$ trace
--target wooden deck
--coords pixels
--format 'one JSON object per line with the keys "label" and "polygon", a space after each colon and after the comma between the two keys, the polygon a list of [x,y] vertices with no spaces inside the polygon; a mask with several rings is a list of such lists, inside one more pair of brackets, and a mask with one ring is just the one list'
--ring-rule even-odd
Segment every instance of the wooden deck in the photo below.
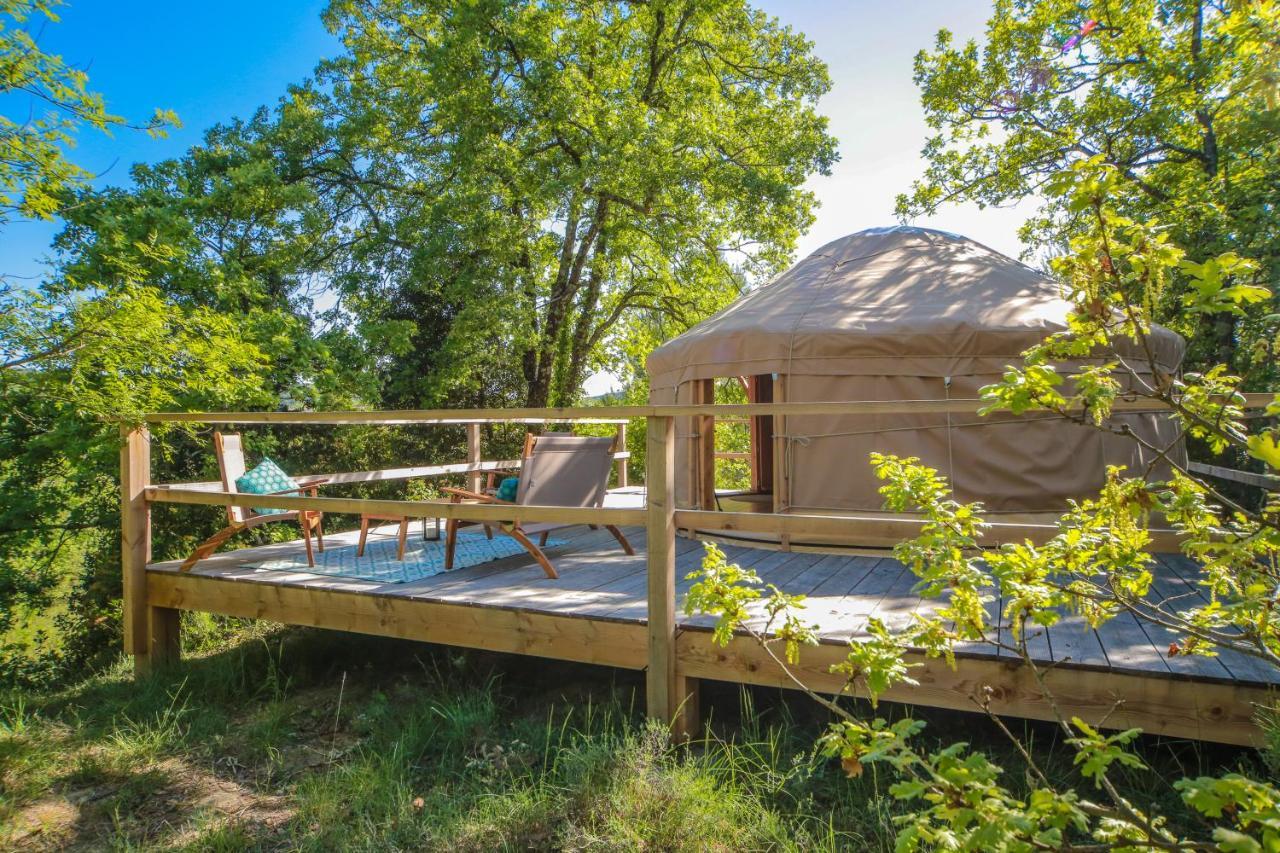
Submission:
{"label": "wooden deck", "polygon": [[[713,531],[722,536],[764,536],[779,542],[835,542],[884,547],[918,535],[923,520],[915,516],[722,512],[704,499],[677,506],[677,480],[702,497],[715,490],[706,468],[677,467],[676,444],[697,439],[686,451],[712,455],[715,418],[771,417],[775,436],[785,435],[786,417],[817,414],[908,415],[976,412],[978,399],[717,405],[709,402],[663,406],[373,412],[189,412],[147,414],[144,424],[121,423],[121,551],[125,648],[140,675],[179,657],[182,609],[644,670],[646,713],[681,737],[698,729],[698,685],[701,679],[794,688],[796,678],[814,689],[836,693],[847,686],[831,668],[864,633],[870,615],[898,625],[934,603],[913,594],[914,577],[884,551],[865,555],[784,551],[733,543],[726,553],[784,590],[808,595],[808,618],[818,625],[823,642],[805,649],[790,673],[749,635],[735,636],[725,648],[714,643],[707,618],[686,617],[679,608],[702,550],[700,542],[677,536],[677,529]],[[333,485],[454,476],[475,486],[484,472],[508,468],[511,462],[484,458],[482,425],[584,423],[613,426],[623,449],[628,419],[645,420],[644,499],[633,490],[619,502],[593,507],[461,504],[438,501],[290,495],[248,496],[223,483],[152,483],[150,425],[180,422],[220,425],[423,425],[466,430],[467,459],[369,471],[316,473]],[[982,705],[1000,715],[1045,720],[1074,715],[1103,728],[1139,727],[1149,733],[1239,744],[1261,744],[1256,708],[1275,703],[1277,672],[1240,655],[1191,659],[1168,654],[1173,635],[1123,615],[1096,632],[1072,616],[1032,637],[1031,652],[1042,668],[977,645],[959,650],[956,666],[915,653],[905,655],[916,683],[895,685],[884,698],[930,707],[975,711]],[[157,503],[281,509],[336,514],[444,518],[466,521],[624,526],[638,554],[627,558],[607,533],[582,526],[566,530],[567,542],[550,553],[562,576],[552,581],[527,557],[510,558],[402,584],[352,580],[299,571],[262,571],[249,564],[302,550],[299,542],[218,554],[183,574],[176,563],[151,563],[151,506]],[[1191,564],[1161,555],[1153,594],[1184,601],[1200,594]],[[987,543],[1047,541],[1059,532],[1055,524],[1003,520],[986,527]],[[1177,530],[1153,530],[1149,550],[1176,552],[1181,545]],[[628,452],[614,453],[619,487],[628,484]],[[330,547],[354,543],[355,532],[327,537]],[[1116,402],[1117,410],[1150,408],[1142,399]],[[676,421],[690,418],[701,430],[677,432]],[[1252,395],[1245,404],[1262,409],[1271,395]]]}
{"label": "wooden deck", "polygon": [[[548,552],[562,577],[552,581],[526,556],[508,558],[407,583],[382,583],[303,572],[255,569],[249,564],[301,552],[301,541],[225,552],[201,562],[191,573],[179,573],[177,561],[147,564],[147,600],[152,607],[199,610],[637,669],[647,667],[647,581],[644,527],[625,529],[638,554],[628,558],[607,532],[578,526],[556,534],[567,543]],[[1255,743],[1254,703],[1264,701],[1280,676],[1262,663],[1236,653],[1214,658],[1169,656],[1173,637],[1124,615],[1095,632],[1073,615],[1032,638],[1033,658],[1052,666],[1046,677],[1067,711],[1115,727],[1140,726],[1150,732],[1233,743]],[[895,625],[936,604],[911,592],[916,578],[892,557],[791,552],[725,544],[726,555],[785,591],[808,596],[806,618],[819,626],[822,645],[805,651],[799,669],[809,682],[836,690],[841,682],[826,669],[842,657],[846,643],[861,636],[871,614]],[[956,669],[919,657],[918,686],[898,686],[886,698],[935,707],[977,710],[976,696],[988,696],[993,710],[1027,718],[1048,719],[1051,713],[1028,668],[986,646],[963,649]],[[737,639],[725,650],[710,641],[708,618],[684,616],[683,599],[704,547],[698,540],[676,539],[677,616],[676,665],[682,677],[723,679],[790,687],[784,673],[748,638]],[[1189,580],[1193,568],[1181,556],[1161,555],[1155,588],[1159,597],[1201,594]],[[355,531],[326,536],[327,547],[355,546]]]}

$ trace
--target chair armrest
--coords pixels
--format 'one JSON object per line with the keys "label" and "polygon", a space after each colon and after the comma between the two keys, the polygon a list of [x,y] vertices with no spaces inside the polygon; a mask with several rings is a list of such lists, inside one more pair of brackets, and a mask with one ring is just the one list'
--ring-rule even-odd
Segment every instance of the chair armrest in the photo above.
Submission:
{"label": "chair armrest", "polygon": [[307,489],[326,484],[330,482],[330,477],[318,477],[297,481],[297,485],[299,489]]}
{"label": "chair armrest", "polygon": [[510,505],[511,502],[501,500],[495,497],[467,490],[450,487],[442,487],[441,490],[453,497],[455,501],[462,499],[474,500],[487,503]]}
{"label": "chair armrest", "polygon": [[514,469],[500,469],[487,472],[486,483],[486,489],[497,489],[497,481],[499,478],[514,477],[518,477],[521,471]]}

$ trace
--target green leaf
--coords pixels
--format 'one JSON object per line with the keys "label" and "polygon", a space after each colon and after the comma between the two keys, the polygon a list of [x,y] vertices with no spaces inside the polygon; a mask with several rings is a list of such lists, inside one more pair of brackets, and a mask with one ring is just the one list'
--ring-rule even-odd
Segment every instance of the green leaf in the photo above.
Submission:
{"label": "green leaf", "polygon": [[1271,467],[1280,470],[1280,444],[1275,433],[1267,432],[1249,436],[1247,442],[1249,454],[1263,461]]}

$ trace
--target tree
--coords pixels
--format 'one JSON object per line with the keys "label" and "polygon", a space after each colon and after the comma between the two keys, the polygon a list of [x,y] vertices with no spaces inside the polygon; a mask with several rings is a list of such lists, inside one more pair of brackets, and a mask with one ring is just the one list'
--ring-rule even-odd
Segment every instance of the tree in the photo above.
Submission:
{"label": "tree", "polygon": [[351,352],[342,325],[324,328],[314,304],[348,245],[313,184],[315,162],[325,151],[324,131],[311,117],[284,104],[275,114],[263,107],[247,120],[236,120],[208,129],[201,142],[179,157],[131,168],[129,186],[81,192],[64,215],[66,226],[54,241],[58,274],[44,286],[54,296],[77,294],[95,286],[108,292],[130,281],[145,282],[175,308],[206,311],[233,318],[237,335],[271,357],[260,386],[271,402],[285,397],[298,405],[339,407],[375,401],[378,387],[360,377],[361,359],[353,357],[350,370],[338,367],[330,345]]}
{"label": "tree", "polygon": [[[1112,167],[1127,190],[1118,199],[1124,215],[1139,221],[1160,221],[1191,261],[1202,262],[1229,251],[1257,262],[1264,281],[1280,277],[1280,226],[1272,213],[1280,202],[1280,113],[1275,109],[1280,88],[1280,5],[1272,0],[1133,0],[1081,3],[1076,0],[998,1],[987,26],[985,42],[956,46],[950,33],[939,31],[934,49],[917,55],[915,74],[929,126],[935,131],[922,150],[928,162],[924,178],[897,202],[902,216],[923,215],[952,200],[1001,206],[1036,193],[1069,164],[1097,156]],[[1280,315],[1270,312],[1189,316],[1179,311],[1180,300],[1192,281],[1176,269],[1156,317],[1190,338],[1189,365],[1221,364],[1244,376],[1250,387],[1267,387],[1280,373]],[[1059,252],[1090,223],[1060,198],[1049,198],[1023,231],[1024,241]]]}
{"label": "tree", "polygon": [[[396,381],[438,396],[445,388],[499,396],[517,388],[528,406],[569,403],[619,328],[649,317],[686,324],[700,319],[737,294],[749,276],[777,270],[812,217],[813,197],[799,187],[812,172],[828,170],[836,147],[813,103],[829,87],[825,70],[804,38],[738,0],[450,3],[443,0],[337,0],[326,14],[330,28],[342,37],[347,54],[323,67],[320,78],[332,91],[324,101],[338,149],[330,161],[331,180],[355,199],[351,226],[379,247],[337,280],[371,318],[369,335],[387,337],[414,366],[413,352],[437,352],[427,388],[420,373]],[[404,334],[425,307],[430,320]]]}
{"label": "tree", "polygon": [[[75,602],[60,615],[77,635],[93,630],[97,641],[81,645],[99,659],[110,656],[119,592],[117,469],[118,422],[158,409],[273,405],[284,390],[314,386],[323,352],[298,308],[288,275],[299,270],[292,253],[307,254],[300,238],[280,247],[302,201],[283,193],[262,127],[238,125],[213,132],[205,155],[134,171],[135,189],[93,191],[66,152],[79,128],[131,127],[159,133],[175,119],[167,112],[140,126],[106,112],[103,97],[89,90],[87,76],[40,49],[35,37],[17,26],[34,19],[56,20],[51,2],[0,2],[0,93],[39,105],[25,124],[0,117],[0,226],[12,215],[68,220],[55,246],[60,256],[47,279],[33,287],[0,286],[0,671],[41,678],[63,664],[58,642],[40,650],[50,625],[39,615],[53,603]],[[17,637],[42,652],[34,661],[9,646],[8,628],[34,614],[44,633]]]}

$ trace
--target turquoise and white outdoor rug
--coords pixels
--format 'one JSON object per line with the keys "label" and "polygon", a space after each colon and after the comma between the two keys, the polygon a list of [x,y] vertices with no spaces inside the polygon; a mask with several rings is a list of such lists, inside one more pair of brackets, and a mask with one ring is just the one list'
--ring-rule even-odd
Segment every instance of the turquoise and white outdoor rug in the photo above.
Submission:
{"label": "turquoise and white outdoor rug", "polygon": [[[369,536],[363,556],[357,557],[357,545],[328,546],[324,553],[315,552],[315,567],[308,567],[305,552],[286,557],[245,564],[256,569],[304,572],[389,583],[403,583],[416,581],[444,572],[445,540],[425,541],[412,535],[408,539],[404,561],[396,560],[397,541],[395,536]],[[457,537],[454,570],[528,552],[511,537],[496,532],[491,541],[481,532],[460,532]],[[565,544],[565,540],[550,538],[545,547],[549,549]]]}

